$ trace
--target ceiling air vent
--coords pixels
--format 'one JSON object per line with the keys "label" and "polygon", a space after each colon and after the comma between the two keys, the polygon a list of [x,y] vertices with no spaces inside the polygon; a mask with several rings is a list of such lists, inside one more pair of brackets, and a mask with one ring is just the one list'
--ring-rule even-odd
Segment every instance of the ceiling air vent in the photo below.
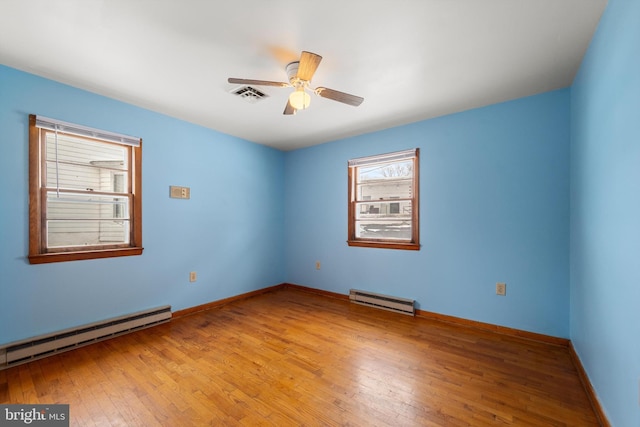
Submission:
{"label": "ceiling air vent", "polygon": [[255,103],[268,96],[267,94],[261,91],[250,86],[245,86],[232,90],[231,93],[242,98],[250,103]]}

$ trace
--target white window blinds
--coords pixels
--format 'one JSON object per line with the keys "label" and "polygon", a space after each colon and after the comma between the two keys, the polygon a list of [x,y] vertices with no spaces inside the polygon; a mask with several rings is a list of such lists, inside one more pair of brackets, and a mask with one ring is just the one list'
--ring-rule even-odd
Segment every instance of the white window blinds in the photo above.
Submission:
{"label": "white window blinds", "polygon": [[117,143],[136,147],[140,146],[140,138],[130,136],[83,126],[41,116],[36,116],[36,127],[53,131],[62,132],[79,136],[88,137],[102,140],[108,142]]}
{"label": "white window blinds", "polygon": [[386,163],[401,160],[415,158],[417,150],[416,148],[408,150],[372,156],[353,159],[348,161],[348,166],[351,167],[370,165],[380,163]]}

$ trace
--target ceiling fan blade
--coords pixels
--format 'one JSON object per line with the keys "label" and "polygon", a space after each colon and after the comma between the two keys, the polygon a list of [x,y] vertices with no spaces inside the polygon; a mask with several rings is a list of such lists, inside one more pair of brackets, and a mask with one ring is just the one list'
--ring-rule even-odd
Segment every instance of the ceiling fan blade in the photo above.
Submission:
{"label": "ceiling fan blade", "polygon": [[350,105],[355,106],[359,106],[363,102],[364,98],[335,90],[327,88],[322,87],[318,87],[315,91],[317,95],[325,98],[330,99]]}
{"label": "ceiling fan blade", "polygon": [[298,71],[297,76],[300,80],[311,81],[312,78],[322,59],[322,56],[316,54],[311,52],[303,51],[300,58]]}
{"label": "ceiling fan blade", "polygon": [[283,113],[285,115],[293,115],[296,113],[296,109],[293,107],[289,101],[287,101],[287,103]]}
{"label": "ceiling fan blade", "polygon": [[270,86],[285,87],[289,87],[290,83],[259,80],[248,79],[234,78],[228,78],[228,83],[239,84],[253,85]]}

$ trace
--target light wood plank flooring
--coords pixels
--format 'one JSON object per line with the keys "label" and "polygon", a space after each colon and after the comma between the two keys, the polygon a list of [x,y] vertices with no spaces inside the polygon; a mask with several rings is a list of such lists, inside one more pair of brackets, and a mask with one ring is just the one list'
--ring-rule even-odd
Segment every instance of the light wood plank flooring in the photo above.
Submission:
{"label": "light wood plank flooring", "polygon": [[511,426],[598,426],[596,418],[572,362],[567,348],[422,318],[415,318],[352,304],[346,301],[289,288],[234,302],[218,308],[178,318],[169,323],[20,366],[0,371],[0,403],[70,403],[71,426],[298,426]]}

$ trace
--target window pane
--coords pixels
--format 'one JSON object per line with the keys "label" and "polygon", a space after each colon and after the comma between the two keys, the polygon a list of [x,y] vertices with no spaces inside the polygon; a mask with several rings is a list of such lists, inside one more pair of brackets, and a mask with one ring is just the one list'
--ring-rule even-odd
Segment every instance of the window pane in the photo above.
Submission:
{"label": "window pane", "polygon": [[393,219],[397,219],[399,218],[409,220],[411,219],[411,200],[402,200],[395,202],[391,201],[387,202],[371,202],[369,201],[356,203],[356,219],[375,219],[380,218]]}
{"label": "window pane", "polygon": [[[57,142],[54,133],[48,131],[46,139],[46,186],[52,188],[59,188],[88,190],[107,192],[114,192],[114,176],[121,176],[126,177],[126,172],[128,165],[128,147],[119,145],[92,141],[58,133]],[[122,188],[127,188],[124,181]]]}
{"label": "window pane", "polygon": [[399,198],[412,198],[412,180],[413,166],[412,161],[397,162],[385,163],[358,168],[356,195],[356,200],[379,200]]}
{"label": "window pane", "polygon": [[411,198],[412,196],[411,179],[389,179],[371,180],[357,185],[356,201],[369,200],[379,200],[405,198]]}
{"label": "window pane", "polygon": [[405,160],[403,161],[380,163],[369,166],[362,166],[358,168],[358,181],[360,182],[370,180],[375,180],[383,178],[410,178],[413,174],[413,160]]}
{"label": "window pane", "polygon": [[[60,192],[59,195],[54,191],[47,192],[47,219],[77,219],[81,220],[104,219],[120,219],[124,218],[128,219],[128,208],[129,198],[126,196],[117,197],[102,195],[97,195],[89,193],[85,194],[81,194]],[[115,216],[113,206],[119,206],[119,211],[124,216]]]}
{"label": "window pane", "polygon": [[405,240],[411,240],[412,235],[411,230],[411,201],[388,202],[360,202],[356,204],[356,238],[384,239]]}
{"label": "window pane", "polygon": [[410,241],[412,235],[411,224],[411,220],[388,220],[379,219],[375,220],[356,220],[356,237],[359,238],[375,239],[398,240],[403,240]]}
{"label": "window pane", "polygon": [[127,220],[118,222],[105,220],[78,221],[71,220],[69,221],[63,221],[51,220],[47,222],[47,244],[49,248],[108,245],[129,244],[129,221]]}
{"label": "window pane", "polygon": [[118,197],[90,194],[79,194],[60,192],[59,197],[57,192],[47,192],[47,239],[48,247],[76,246],[112,244],[127,244],[129,240],[129,196]]}

